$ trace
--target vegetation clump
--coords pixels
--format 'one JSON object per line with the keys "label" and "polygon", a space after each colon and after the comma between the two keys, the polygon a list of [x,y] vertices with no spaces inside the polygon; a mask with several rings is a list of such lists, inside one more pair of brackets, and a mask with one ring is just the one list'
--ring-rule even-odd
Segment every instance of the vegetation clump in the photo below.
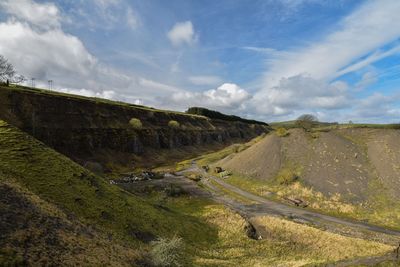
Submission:
{"label": "vegetation clump", "polygon": [[140,129],[144,126],[143,125],[140,119],[134,118],[132,118],[129,122],[130,125],[135,129]]}
{"label": "vegetation clump", "polygon": [[168,126],[175,129],[179,128],[180,126],[179,122],[178,122],[175,120],[171,120],[170,122],[169,120]]}
{"label": "vegetation clump", "polygon": [[276,134],[280,137],[285,137],[289,135],[289,133],[286,128],[280,127],[276,130]]}
{"label": "vegetation clump", "polygon": [[205,108],[197,107],[190,107],[185,113],[205,116],[212,119],[219,119],[229,121],[236,121],[253,124],[263,125],[268,126],[268,124],[264,122],[254,120],[250,120],[246,119],[233,115],[228,115],[221,113],[217,111],[211,110]]}
{"label": "vegetation clump", "polygon": [[152,263],[156,266],[164,267],[169,266],[182,266],[182,262],[184,246],[184,243],[181,237],[174,236],[173,238],[169,239],[164,238],[160,238],[157,240],[152,242],[152,248],[150,254]]}
{"label": "vegetation clump", "polygon": [[283,168],[278,174],[276,178],[276,180],[279,184],[284,185],[289,185],[293,183],[299,179],[299,172],[290,168]]}

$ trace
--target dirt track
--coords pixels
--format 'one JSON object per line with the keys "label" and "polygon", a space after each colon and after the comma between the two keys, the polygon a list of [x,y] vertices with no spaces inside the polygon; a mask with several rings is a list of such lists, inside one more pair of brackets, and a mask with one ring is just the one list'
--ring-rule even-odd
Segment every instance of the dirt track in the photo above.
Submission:
{"label": "dirt track", "polygon": [[[188,171],[201,173],[203,176],[202,183],[210,190],[212,195],[215,200],[228,206],[239,213],[243,216],[251,220],[251,218],[266,215],[273,215],[282,217],[297,222],[306,224],[329,231],[342,234],[343,235],[361,238],[366,238],[373,240],[387,243],[392,245],[396,245],[400,239],[400,232],[385,228],[361,222],[344,219],[322,214],[309,210],[272,201],[258,196],[238,188],[223,181],[203,171],[193,162],[191,167],[177,174],[178,175]],[[227,190],[256,204],[245,204],[230,196],[221,192],[222,191],[210,182],[212,181]]]}

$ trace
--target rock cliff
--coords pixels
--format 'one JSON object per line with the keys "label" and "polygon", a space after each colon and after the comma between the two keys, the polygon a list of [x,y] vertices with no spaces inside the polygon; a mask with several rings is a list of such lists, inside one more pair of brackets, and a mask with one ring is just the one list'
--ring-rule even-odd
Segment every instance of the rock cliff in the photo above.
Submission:
{"label": "rock cliff", "polygon": [[[99,150],[108,150],[138,154],[145,152],[147,148],[160,149],[171,149],[196,145],[206,145],[214,143],[227,143],[240,140],[245,141],[270,130],[268,125],[243,123],[213,119],[201,116],[161,110],[118,102],[94,98],[89,98],[24,87],[0,87],[0,118],[21,129],[58,151],[73,158],[84,158],[94,154]],[[140,127],[132,126],[129,122],[133,117],[140,121]],[[171,126],[170,121],[176,121],[177,125]]]}

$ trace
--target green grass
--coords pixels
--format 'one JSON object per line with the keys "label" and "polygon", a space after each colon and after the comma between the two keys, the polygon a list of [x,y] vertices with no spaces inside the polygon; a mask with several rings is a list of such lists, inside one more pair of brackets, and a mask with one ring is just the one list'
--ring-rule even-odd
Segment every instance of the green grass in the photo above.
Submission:
{"label": "green grass", "polygon": [[42,143],[0,120],[0,176],[2,180],[15,180],[30,191],[46,201],[54,204],[69,214],[71,214],[87,225],[94,225],[99,229],[111,235],[115,238],[126,241],[140,247],[144,245],[136,238],[134,233],[150,233],[155,236],[159,236],[168,238],[177,235],[183,238],[188,245],[188,255],[192,255],[196,249],[209,243],[211,239],[216,238],[216,233],[211,226],[193,216],[176,211],[171,211],[160,208],[154,202],[136,196],[115,186],[109,185],[108,182],[96,176],[64,156],[47,147]]}
{"label": "green grass", "polygon": [[214,187],[218,188],[219,191],[233,199],[241,203],[246,204],[253,204],[254,202],[236,193],[229,190],[222,186],[218,183],[213,180],[210,180],[210,182]]}

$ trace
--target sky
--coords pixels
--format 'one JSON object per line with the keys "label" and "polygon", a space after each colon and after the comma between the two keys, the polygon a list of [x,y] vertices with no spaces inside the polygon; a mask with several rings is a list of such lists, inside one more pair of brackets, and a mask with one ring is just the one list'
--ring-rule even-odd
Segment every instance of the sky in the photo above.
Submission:
{"label": "sky", "polygon": [[387,123],[400,123],[400,0],[363,1],[359,0],[218,0],[55,0],[0,0],[0,53],[10,61],[19,73],[30,79],[35,78],[36,87],[49,88],[48,80],[53,80],[53,90],[89,96],[100,97],[159,108],[183,111],[192,106],[200,106],[239,116],[270,122],[295,119],[302,114],[309,113],[317,116],[320,121]]}

